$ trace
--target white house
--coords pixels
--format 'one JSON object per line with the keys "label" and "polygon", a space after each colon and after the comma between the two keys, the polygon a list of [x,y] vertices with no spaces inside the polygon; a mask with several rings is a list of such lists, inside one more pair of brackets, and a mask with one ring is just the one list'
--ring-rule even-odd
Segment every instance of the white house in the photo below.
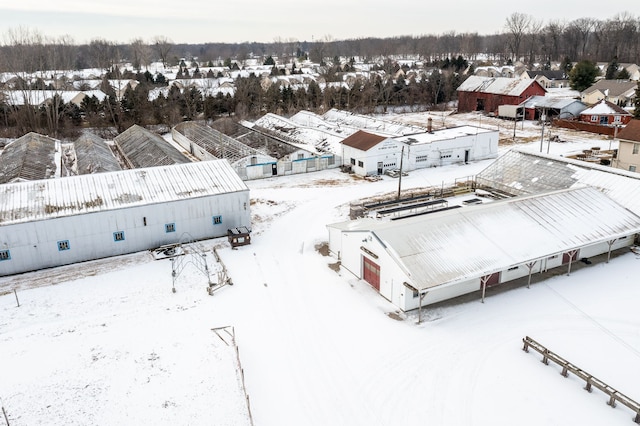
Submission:
{"label": "white house", "polygon": [[349,165],[355,173],[363,176],[383,174],[387,169],[400,169],[402,156],[402,169],[408,171],[424,168],[494,158],[498,156],[499,131],[471,126],[458,127],[417,133],[406,136],[389,137],[361,131],[356,132],[342,141],[343,165]]}
{"label": "white house", "polygon": [[199,240],[226,236],[228,229],[250,225],[249,190],[226,160],[214,160],[203,162],[92,174],[0,185],[0,276],[150,249],[184,240]]}
{"label": "white house", "polygon": [[476,291],[501,283],[564,265],[569,269],[571,263],[583,257],[590,257],[633,244],[635,238],[640,231],[640,216],[626,209],[595,188],[583,187],[457,208],[394,221],[358,220],[329,225],[329,249],[341,262],[341,267],[360,279],[365,280],[383,296],[403,311],[407,311]]}

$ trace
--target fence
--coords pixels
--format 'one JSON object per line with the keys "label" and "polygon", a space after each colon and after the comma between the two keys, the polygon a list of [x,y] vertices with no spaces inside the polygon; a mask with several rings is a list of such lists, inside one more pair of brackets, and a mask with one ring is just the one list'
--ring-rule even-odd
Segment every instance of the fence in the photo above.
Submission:
{"label": "fence", "polygon": [[[241,364],[238,346],[235,339],[235,332],[233,326],[224,326],[222,327],[212,328],[211,330],[215,332],[218,336],[225,344],[233,346],[235,350],[237,367],[240,375],[242,390],[244,394],[247,407],[248,416],[249,416],[250,425],[253,426],[254,424],[251,411],[250,404],[249,396],[246,390],[244,374],[244,371]],[[230,342],[226,339],[230,338]]]}
{"label": "fence", "polygon": [[549,359],[563,368],[561,374],[567,378],[569,371],[586,382],[585,390],[591,392],[593,386],[609,396],[609,401],[606,403],[612,407],[616,407],[616,402],[621,403],[636,413],[634,420],[635,423],[640,423],[640,404],[627,396],[619,392],[615,389],[581,369],[567,361],[558,355],[550,351],[544,346],[527,336],[523,339],[524,345],[523,349],[526,353],[530,347],[543,356],[542,362],[547,366]]}

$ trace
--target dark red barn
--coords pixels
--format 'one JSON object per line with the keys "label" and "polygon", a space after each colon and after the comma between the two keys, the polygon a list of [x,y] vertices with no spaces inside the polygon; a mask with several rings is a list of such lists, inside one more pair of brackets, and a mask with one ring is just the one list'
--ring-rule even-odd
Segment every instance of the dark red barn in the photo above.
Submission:
{"label": "dark red barn", "polygon": [[527,99],[532,96],[544,96],[547,92],[537,81],[528,79],[519,79],[503,77],[490,77],[470,76],[457,88],[458,96],[458,112],[482,111],[497,114],[499,105],[518,105]]}

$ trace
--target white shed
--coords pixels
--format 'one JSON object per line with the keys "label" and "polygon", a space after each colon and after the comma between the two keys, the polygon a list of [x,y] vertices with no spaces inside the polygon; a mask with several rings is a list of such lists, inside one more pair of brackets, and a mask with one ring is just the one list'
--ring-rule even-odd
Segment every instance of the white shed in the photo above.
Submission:
{"label": "white shed", "polygon": [[633,244],[636,236],[640,231],[640,217],[620,205],[593,187],[585,187],[459,208],[396,221],[380,222],[351,222],[329,225],[329,250],[339,257],[342,267],[367,282],[401,310],[406,311],[483,289],[487,287],[564,265],[583,257],[590,257]]}
{"label": "white shed", "polygon": [[93,174],[62,178],[4,184],[0,186],[0,276],[155,248],[164,245],[186,240],[198,240],[226,236],[228,229],[250,225],[249,189],[225,159],[204,162]]}

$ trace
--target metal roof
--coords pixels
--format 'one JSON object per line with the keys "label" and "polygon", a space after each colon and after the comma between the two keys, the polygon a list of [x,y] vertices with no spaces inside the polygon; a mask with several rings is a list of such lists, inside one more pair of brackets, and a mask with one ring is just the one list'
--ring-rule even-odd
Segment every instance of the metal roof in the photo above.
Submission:
{"label": "metal roof", "polygon": [[4,225],[119,209],[144,205],[170,202],[248,190],[248,188],[226,160],[213,160],[186,164],[73,176],[64,178],[12,183],[0,185],[0,226]]}
{"label": "metal roof", "polygon": [[504,77],[492,77],[470,76],[458,87],[457,91],[470,92],[475,92],[495,94],[511,96],[519,96],[531,85],[538,85],[542,88],[536,80],[526,79],[519,79]]}
{"label": "metal roof", "polygon": [[58,169],[56,162],[56,155],[58,149],[56,140],[36,133],[30,132],[7,145],[0,156],[0,184],[15,181],[46,179],[55,177]]}
{"label": "metal roof", "polygon": [[175,126],[174,130],[185,136],[185,137],[204,149],[213,156],[220,159],[227,159],[233,164],[247,157],[254,156],[270,157],[275,162],[275,158],[271,157],[266,153],[260,150],[252,148],[208,126],[194,122],[182,122]]}
{"label": "metal roof", "polygon": [[372,226],[371,231],[411,279],[411,285],[422,291],[432,287],[460,282],[486,275],[586,245],[606,241],[640,231],[640,217],[627,210],[595,188],[585,187],[526,197],[519,197],[481,205],[466,207],[400,221],[386,222]]}
{"label": "metal roof", "polygon": [[531,96],[526,100],[521,103],[520,106],[524,106],[526,108],[539,108],[562,109],[574,103],[577,103],[584,106],[584,108],[588,107],[585,104],[578,100],[570,98],[553,97],[547,96]]}
{"label": "metal roof", "polygon": [[188,163],[190,160],[157,134],[155,134],[138,125],[133,125],[121,134],[115,137],[116,144],[122,154],[130,167],[135,168],[139,168],[161,166],[175,164]]}
{"label": "metal roof", "polygon": [[520,195],[539,194],[545,192],[588,185],[596,188],[624,207],[640,215],[640,175],[619,169],[547,154],[526,152],[516,149],[512,149],[500,157],[476,176],[476,184],[480,187],[485,186],[499,190],[511,195]]}
{"label": "metal roof", "polygon": [[106,142],[96,135],[90,134],[84,134],[75,141],[74,146],[76,152],[77,164],[77,174],[88,174],[114,171],[118,171],[122,169]]}

